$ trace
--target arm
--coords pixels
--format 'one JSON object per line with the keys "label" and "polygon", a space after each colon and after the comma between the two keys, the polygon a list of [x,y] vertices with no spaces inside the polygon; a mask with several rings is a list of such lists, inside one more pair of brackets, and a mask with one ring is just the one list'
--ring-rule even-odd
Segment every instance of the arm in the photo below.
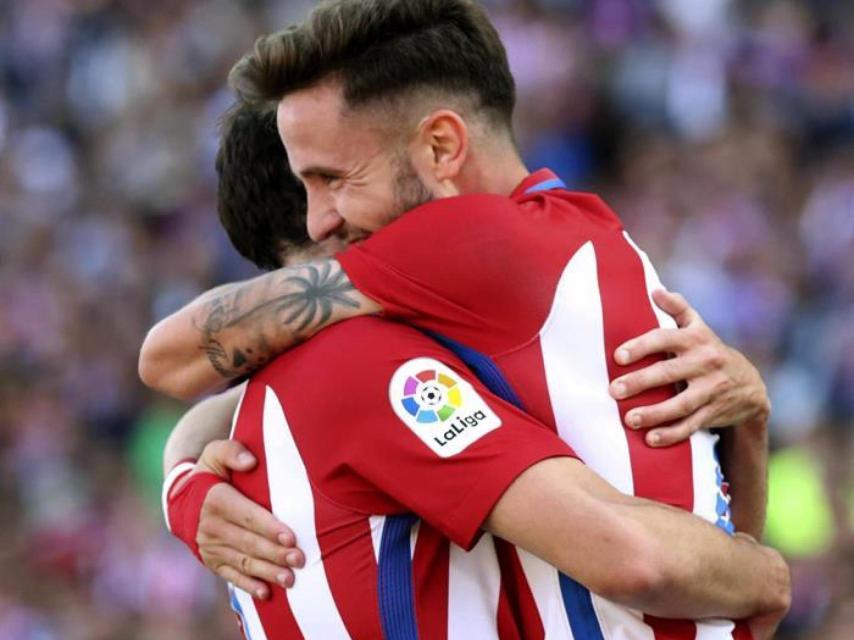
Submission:
{"label": "arm", "polygon": [[779,554],[742,536],[731,537],[704,521],[680,510],[621,494],[578,461],[570,458],[554,458],[536,464],[521,474],[503,494],[485,522],[486,529],[540,557],[604,597],[657,616],[683,618],[727,617],[737,619],[785,612],[789,604],[789,575],[787,566]]}
{"label": "arm", "polygon": [[[266,510],[247,499],[229,483],[231,471],[250,471],[256,464],[255,457],[238,442],[224,439],[228,437],[232,419],[245,385],[240,385],[221,394],[207,398],[190,409],[177,423],[164,448],[164,476],[183,459],[198,459],[195,472],[212,473],[221,477],[223,481],[211,487],[201,505],[200,524],[195,536],[201,559],[211,571],[262,599],[269,597],[269,583],[276,582],[283,586],[291,586],[295,580],[290,567],[300,567],[304,560],[303,552],[297,548],[293,532]],[[238,542],[251,553],[251,559],[237,548]],[[231,512],[239,513],[239,519],[228,518]],[[176,492],[181,486],[180,479],[171,490]]]}
{"label": "arm", "polygon": [[[552,432],[493,395],[451,356],[410,329],[364,318],[333,329],[263,373],[259,381],[273,389],[288,412],[288,421],[303,452],[311,452],[310,477],[328,498],[359,513],[414,512],[463,548],[470,548],[484,527],[533,553],[599,593],[629,606],[667,617],[748,617],[784,610],[788,603],[788,570],[779,555],[742,537],[732,537],[689,513],[622,494],[570,456],[573,451]],[[322,402],[294,385],[310,371],[338,390],[335,403]],[[440,387],[454,390],[452,410],[449,418],[433,415],[426,392],[443,397]],[[346,423],[334,404],[347,406]]]}
{"label": "arm", "polygon": [[[691,514],[657,503],[623,495],[575,459],[563,457],[543,460],[520,474],[499,499],[484,523],[485,529],[533,553],[604,597],[655,615],[678,618],[780,616],[787,610],[789,601],[789,574],[785,563],[777,553],[741,536],[731,537]],[[259,507],[238,493],[226,501],[214,492],[227,484],[214,486],[203,505],[199,529],[217,530],[216,518],[224,518],[239,525],[224,532],[222,544],[237,552],[216,559],[206,548],[217,548],[211,537],[199,534],[200,548],[207,567],[245,589],[266,595],[265,586],[251,576],[271,581],[284,572],[272,563],[285,567],[285,559],[269,560],[246,542],[240,523],[253,519]],[[209,465],[222,467],[224,452],[213,449],[205,450]],[[292,573],[286,571],[288,587],[293,583]]]}
{"label": "arm", "polygon": [[347,318],[380,312],[382,308],[354,288],[336,260],[329,259],[310,264],[283,268],[246,281],[223,286],[204,294],[174,314],[161,321],[150,330],[142,346],[139,362],[139,375],[147,386],[177,398],[192,399],[204,393],[220,390],[230,381],[252,372],[297,342],[313,335],[325,327]]}
{"label": "arm", "polygon": [[244,385],[240,385],[221,394],[207,398],[194,406],[182,417],[173,429],[165,446],[163,456],[164,476],[179,462],[185,459],[198,459],[207,444],[214,440],[228,438],[232,417],[237,407]]}
{"label": "arm", "polygon": [[736,429],[726,429],[721,436],[721,463],[724,474],[730,484],[731,506],[731,517],[737,531],[743,532],[758,540],[762,539],[764,531],[768,493],[767,482],[767,465],[768,439],[767,422],[763,417],[743,424]]}

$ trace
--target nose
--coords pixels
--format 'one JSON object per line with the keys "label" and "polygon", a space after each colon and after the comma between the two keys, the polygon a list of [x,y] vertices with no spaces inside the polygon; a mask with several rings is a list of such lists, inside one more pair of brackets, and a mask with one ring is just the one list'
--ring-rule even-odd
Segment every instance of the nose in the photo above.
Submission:
{"label": "nose", "polygon": [[317,242],[321,242],[331,236],[344,224],[344,220],[338,213],[331,199],[320,198],[310,190],[307,190],[307,232],[312,241]]}

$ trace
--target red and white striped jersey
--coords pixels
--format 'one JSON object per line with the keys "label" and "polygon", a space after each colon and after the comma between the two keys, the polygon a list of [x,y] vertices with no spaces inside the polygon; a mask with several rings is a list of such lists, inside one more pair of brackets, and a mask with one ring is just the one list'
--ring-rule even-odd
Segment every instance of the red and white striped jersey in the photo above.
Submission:
{"label": "red and white striped jersey", "polygon": [[542,636],[542,623],[513,547],[480,532],[482,523],[506,489],[527,467],[549,457],[574,455],[570,447],[547,428],[493,394],[452,354],[417,329],[377,318],[360,318],[332,327],[273,362],[250,379],[236,413],[232,436],[244,443],[260,462],[251,472],[233,474],[233,484],[246,495],[268,509],[293,529],[307,559],[290,591],[274,588],[271,600],[261,602],[234,588],[230,599],[249,640],[312,639],[460,640],[483,639],[519,640]]}
{"label": "red and white striped jersey", "polygon": [[[715,451],[717,436],[700,431],[681,445],[653,450],[644,443],[644,433],[624,428],[625,413],[633,407],[655,403],[675,394],[672,388],[661,388],[618,403],[608,394],[609,383],[621,375],[655,362],[653,357],[624,368],[611,357],[620,344],[653,328],[675,326],[672,320],[655,307],[649,294],[661,285],[649,258],[632,242],[617,217],[597,196],[568,191],[555,175],[544,169],[526,178],[510,198],[481,193],[427,203],[337,256],[355,287],[381,304],[387,315],[423,329],[458,354],[494,392],[552,428],[587,465],[625,493],[663,502],[692,512],[730,532],[729,505]],[[726,621],[665,621],[619,606],[592,593],[531,555],[520,551],[515,561],[533,595],[543,634],[537,637],[588,639],[691,639],[750,638],[745,626]]]}

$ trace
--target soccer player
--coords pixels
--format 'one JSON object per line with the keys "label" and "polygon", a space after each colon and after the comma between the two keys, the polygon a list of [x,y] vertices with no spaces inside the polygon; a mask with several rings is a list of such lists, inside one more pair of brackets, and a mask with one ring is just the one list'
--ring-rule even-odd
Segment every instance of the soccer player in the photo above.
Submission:
{"label": "soccer player", "polygon": [[[427,204],[331,261],[260,278],[185,309],[153,331],[143,358],[143,375],[162,386],[188,392],[208,385],[212,363],[221,376],[233,377],[253,368],[272,353],[338,319],[381,310],[439,334],[468,359],[494,390],[556,430],[594,468],[625,493],[653,498],[694,511],[726,528],[730,522],[714,455],[714,437],[701,431],[689,443],[664,450],[648,449],[639,434],[622,426],[639,414],[618,390],[630,369],[615,364],[610,356],[623,341],[659,325],[647,291],[655,273],[624,234],[615,216],[597,199],[559,189],[554,177],[527,173],[514,148],[509,124],[514,96],[502,46],[482,12],[468,2],[442,2],[344,2],[319,8],[309,25],[264,40],[235,76],[247,93],[278,100],[280,129],[293,165],[307,187],[309,232],[316,240],[332,234],[351,239],[379,229],[411,205],[435,197],[486,192]],[[666,388],[638,400],[663,399],[657,419],[690,415],[685,427],[752,420],[754,427],[735,430],[748,446],[734,447],[734,455],[761,457],[764,405],[754,402],[749,412],[732,417],[715,404],[691,413],[712,391],[701,387],[699,375],[685,394],[671,398]],[[761,522],[761,464],[733,466],[754,477],[737,479],[746,524]],[[589,610],[600,627],[632,618],[624,609],[593,596]],[[685,375],[660,362],[653,382],[670,384]],[[640,634],[661,632],[658,621],[634,619]],[[200,329],[209,362],[196,358]],[[608,395],[609,382],[621,400],[615,404]],[[697,633],[692,623],[683,633]]]}
{"label": "soccer player", "polygon": [[[329,331],[254,377],[241,403],[234,434],[255,452],[262,464],[251,475],[237,474],[234,482],[248,495],[286,515],[306,547],[310,560],[289,596],[258,603],[236,590],[232,600],[250,637],[397,637],[417,628],[422,638],[452,636],[463,631],[475,637],[535,637],[543,634],[549,604],[538,597],[549,580],[549,574],[523,575],[505,543],[484,536],[467,555],[435,529],[468,548],[490,508],[489,526],[513,536],[598,591],[637,607],[672,615],[750,614],[758,592],[772,602],[775,584],[763,582],[761,559],[738,543],[729,551],[725,537],[676,512],[638,510],[638,501],[622,497],[582,468],[553,471],[536,463],[572,453],[550,431],[527,420],[486,392],[450,355],[418,333],[390,323],[359,321]],[[275,181],[267,189],[243,188],[264,182],[265,175],[249,180],[243,174],[230,181],[221,201],[221,215],[237,245],[261,263],[296,257],[289,224],[281,218],[290,193]],[[224,157],[241,156],[263,125],[263,116],[244,106],[227,123],[219,173],[231,169]],[[339,398],[337,405],[302,391],[300,381],[311,375],[323,376]],[[410,518],[394,515],[403,508],[427,517],[418,529],[410,562]],[[744,561],[759,569],[753,581],[740,581],[734,592],[730,583]],[[409,409],[423,406],[448,419],[421,423]],[[459,448],[450,461],[434,454],[422,442]],[[389,589],[389,580],[402,572],[413,593]],[[555,509],[545,512],[526,495],[534,489],[541,500],[555,498]],[[628,559],[617,574],[607,561],[614,556],[639,559],[639,566]],[[400,385],[398,402],[388,403],[387,379]],[[589,533],[565,507],[583,511],[591,526]],[[582,635],[584,620],[581,614],[571,620],[576,638]],[[699,579],[709,565],[718,567],[715,579]],[[366,440],[383,447],[385,456],[376,458]],[[673,582],[647,584],[650,575],[665,576]],[[675,537],[682,544],[659,556]],[[246,193],[269,194],[268,200],[247,198]],[[571,518],[572,546],[566,546],[568,522]],[[214,421],[219,408],[197,420]],[[523,552],[520,558],[529,565],[538,561]],[[561,588],[572,594],[572,583],[566,579]],[[243,212],[269,211],[269,218]],[[347,420],[340,419],[340,405],[347,408]],[[270,224],[281,230],[269,237]],[[242,242],[255,234],[257,243]],[[408,604],[415,598],[417,615]],[[220,397],[205,404],[222,404]]]}

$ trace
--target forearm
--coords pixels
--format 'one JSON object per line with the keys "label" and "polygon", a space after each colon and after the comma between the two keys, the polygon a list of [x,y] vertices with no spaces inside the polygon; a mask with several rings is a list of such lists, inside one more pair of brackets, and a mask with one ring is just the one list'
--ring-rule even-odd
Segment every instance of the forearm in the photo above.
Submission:
{"label": "forearm", "polygon": [[525,471],[503,495],[485,523],[487,530],[533,553],[606,598],[660,617],[683,618],[743,618],[785,607],[788,596],[788,570],[778,553],[745,539],[730,537],[718,528],[682,510],[621,494],[576,460],[564,458],[543,461]]}
{"label": "forearm", "polygon": [[244,386],[238,386],[217,396],[213,396],[204,400],[193,407],[182,417],[173,429],[165,446],[163,456],[164,476],[180,461],[189,458],[198,459],[206,445],[211,441],[228,437],[232,418]]}
{"label": "forearm", "polygon": [[731,504],[731,517],[736,530],[748,534],[758,540],[762,540],[765,523],[767,500],[767,468],[768,440],[767,421],[764,415],[735,428],[723,430],[721,442],[721,462],[724,474],[730,486]]}
{"label": "forearm", "polygon": [[774,551],[741,536],[731,537],[709,523],[680,510],[655,503],[639,504],[633,503],[621,509],[623,515],[638,524],[653,567],[651,573],[655,578],[650,589],[640,591],[628,604],[653,615],[664,617],[698,619],[712,617],[739,619],[778,611],[788,606],[789,574],[782,557]]}
{"label": "forearm", "polygon": [[307,338],[329,324],[354,316],[380,311],[377,305],[356,291],[336,260],[327,260],[316,263],[280,269],[250,280],[221,287],[200,297],[156,325],[148,334],[140,350],[139,375],[147,386],[175,397],[189,399],[221,389],[230,381],[253,372],[298,341]]}

